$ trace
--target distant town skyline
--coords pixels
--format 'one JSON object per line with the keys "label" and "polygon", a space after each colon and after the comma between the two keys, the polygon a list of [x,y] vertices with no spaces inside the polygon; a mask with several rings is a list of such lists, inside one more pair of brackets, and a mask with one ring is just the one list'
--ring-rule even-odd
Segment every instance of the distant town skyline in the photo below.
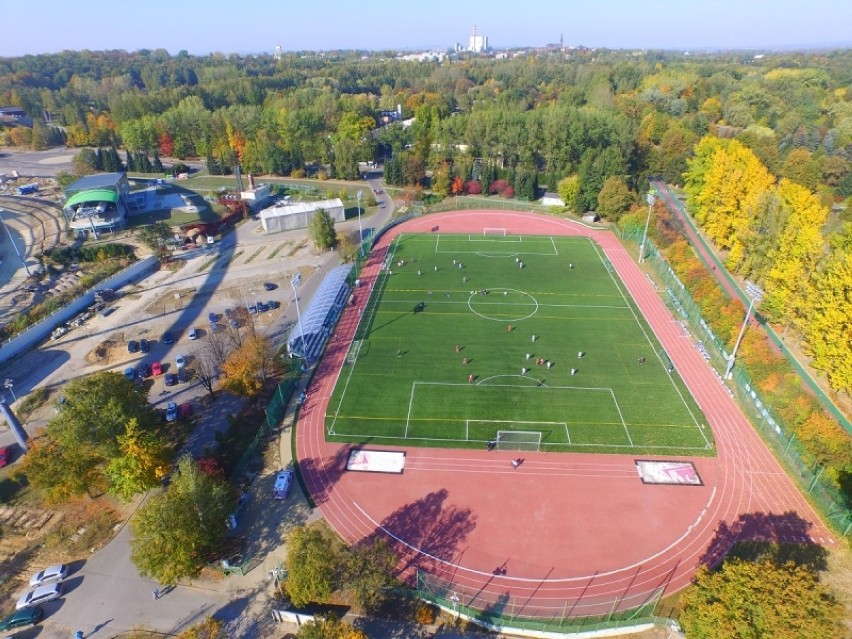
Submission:
{"label": "distant town skyline", "polygon": [[0,26],[0,57],[59,52],[63,50],[158,49],[202,55],[212,52],[248,54],[273,52],[278,44],[283,51],[316,50],[399,50],[450,49],[457,43],[466,49],[474,24],[491,48],[533,47],[558,42],[561,34],[565,45],[625,49],[668,49],[672,50],[829,48],[852,46],[852,2],[840,0],[813,0],[804,4],[796,0],[707,0],[695,3],[682,0],[538,0],[529,4],[506,0],[470,0],[462,5],[450,0],[434,0],[429,4],[371,4],[329,0],[320,6],[314,3],[271,3],[260,0],[151,1],[143,5],[94,0],[71,6],[64,0],[42,0],[36,4],[7,3]]}

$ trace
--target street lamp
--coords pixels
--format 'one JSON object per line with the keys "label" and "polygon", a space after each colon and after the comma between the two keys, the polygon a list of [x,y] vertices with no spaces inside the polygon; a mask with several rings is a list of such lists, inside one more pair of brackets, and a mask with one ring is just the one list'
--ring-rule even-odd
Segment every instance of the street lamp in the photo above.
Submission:
{"label": "street lamp", "polygon": [[641,243],[639,253],[639,263],[644,262],[645,247],[649,225],[652,209],[656,199],[656,197],[653,191],[650,189],[646,195],[646,200],[648,204],[648,213]]}
{"label": "street lamp", "polygon": [[26,261],[20,252],[15,241],[14,240],[8,227],[5,223],[5,221],[2,215],[2,209],[0,209],[0,223],[4,228],[15,252],[21,261],[24,268],[28,276],[32,275],[27,265]]}
{"label": "street lamp", "polygon": [[301,282],[301,273],[297,271],[291,279],[291,285],[293,289],[298,321],[298,323],[302,344],[302,357],[307,361],[307,356],[305,342],[305,337],[300,313],[298,292],[297,289]]}
{"label": "street lamp", "polygon": [[14,384],[12,379],[11,378],[7,378],[4,382],[4,387],[12,394],[13,400],[13,401],[17,401],[17,399],[13,390],[13,388]]}
{"label": "street lamp", "polygon": [[359,239],[359,258],[362,254],[363,234],[361,220],[361,202],[363,193],[361,189],[357,192],[358,210]]}
{"label": "street lamp", "polygon": [[453,607],[453,612],[456,616],[458,620],[458,613],[457,606],[460,600],[460,599],[456,592],[454,591],[451,596],[450,599],[452,603]]}
{"label": "street lamp", "polygon": [[735,361],[736,354],[749,321],[754,305],[762,299],[764,291],[754,284],[750,282],[746,282],[746,294],[750,297],[750,302],[740,331],[731,354],[728,358],[728,364],[724,375],[724,379],[732,379],[732,371]]}

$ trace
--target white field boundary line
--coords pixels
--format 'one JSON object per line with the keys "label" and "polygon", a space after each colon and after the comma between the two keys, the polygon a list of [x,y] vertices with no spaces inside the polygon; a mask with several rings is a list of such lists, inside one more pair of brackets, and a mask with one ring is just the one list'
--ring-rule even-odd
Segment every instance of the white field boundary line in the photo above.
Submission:
{"label": "white field boundary line", "polygon": [[[374,286],[370,294],[370,299],[367,306],[362,314],[353,336],[357,334],[361,324],[369,318],[369,322],[373,321],[379,305],[379,301],[383,294],[384,288],[381,284],[387,282],[387,275],[383,274],[384,269],[383,265],[379,265],[379,269]],[[358,358],[356,357],[355,361],[350,365],[350,369],[330,426],[327,432],[330,434],[335,434],[334,430],[339,413],[347,392]],[[386,257],[386,263],[392,263],[392,258],[396,248],[397,238],[392,245],[392,249]],[[358,351],[358,355],[360,352],[361,344],[359,344]],[[339,381],[339,377],[335,382],[335,386]],[[342,367],[338,372],[338,377],[342,369]],[[363,343],[365,337],[359,342]]]}
{"label": "white field boundary line", "polygon": [[614,404],[621,420],[625,433],[629,442],[631,446],[635,446],[633,441],[619,405],[616,397],[614,391],[610,388],[611,397]]}
{"label": "white field boundary line", "polygon": [[[618,280],[615,276],[615,269],[613,264],[613,270],[606,269],[617,290],[627,305],[637,324],[643,334],[654,352],[661,366],[663,363],[658,351],[654,346],[653,342],[636,314],[635,310],[631,307],[623,289],[621,287]],[[678,395],[687,412],[692,419],[695,426],[708,448],[711,446],[698,420],[690,408],[682,393],[675,382],[673,377],[669,376],[670,382]],[[605,268],[606,268],[606,258],[601,254],[599,246],[589,238],[595,251]],[[658,342],[662,349],[662,343]]]}

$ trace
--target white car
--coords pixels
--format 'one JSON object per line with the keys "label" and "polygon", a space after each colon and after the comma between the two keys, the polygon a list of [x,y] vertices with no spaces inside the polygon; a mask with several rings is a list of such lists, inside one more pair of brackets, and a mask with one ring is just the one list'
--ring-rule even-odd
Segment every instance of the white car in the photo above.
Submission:
{"label": "white car", "polygon": [[176,402],[172,401],[167,404],[166,415],[166,422],[172,422],[176,420],[178,415],[178,407]]}
{"label": "white car", "polygon": [[67,565],[63,564],[57,564],[48,567],[32,576],[29,581],[29,585],[34,588],[38,586],[54,583],[62,582],[67,577],[69,569]]}
{"label": "white car", "polygon": [[175,361],[178,370],[182,369],[186,364],[186,360],[184,356],[182,354],[178,354]]}
{"label": "white car", "polygon": [[44,585],[22,595],[18,600],[16,604],[16,610],[22,610],[22,609],[36,606],[58,598],[62,595],[62,589],[61,584],[57,583]]}

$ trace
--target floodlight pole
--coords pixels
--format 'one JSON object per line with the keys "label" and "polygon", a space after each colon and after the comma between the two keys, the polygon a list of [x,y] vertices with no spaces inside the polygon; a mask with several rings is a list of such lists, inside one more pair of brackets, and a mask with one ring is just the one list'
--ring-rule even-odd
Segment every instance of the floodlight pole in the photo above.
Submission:
{"label": "floodlight pole", "polygon": [[459,617],[457,608],[460,598],[454,590],[450,598],[453,606],[453,611],[456,616],[457,621]]}
{"label": "floodlight pole", "polygon": [[640,245],[638,262],[640,263],[644,262],[645,248],[650,220],[652,210],[656,197],[653,191],[650,189],[646,195],[646,200],[648,204],[648,212],[644,229],[642,240]]}
{"label": "floodlight pole", "polygon": [[728,380],[732,378],[732,370],[734,366],[736,355],[749,321],[753,309],[756,302],[762,299],[763,291],[754,284],[746,282],[746,293],[750,298],[750,302],[747,311],[732,352],[728,358],[727,368],[724,375],[724,379]]}
{"label": "floodlight pole", "polygon": [[13,401],[17,401],[17,399],[13,389],[14,384],[12,379],[8,378],[4,380],[4,387],[12,394],[13,400]]}
{"label": "floodlight pole", "polygon": [[291,284],[294,294],[294,299],[296,307],[298,323],[302,344],[302,355],[303,359],[307,360],[305,337],[302,322],[300,311],[298,293],[297,289],[301,282],[301,273],[297,271],[291,280]]}
{"label": "floodlight pole", "polygon": [[362,258],[362,253],[363,235],[361,219],[361,212],[362,190],[357,191],[358,211],[359,238],[358,255]]}

